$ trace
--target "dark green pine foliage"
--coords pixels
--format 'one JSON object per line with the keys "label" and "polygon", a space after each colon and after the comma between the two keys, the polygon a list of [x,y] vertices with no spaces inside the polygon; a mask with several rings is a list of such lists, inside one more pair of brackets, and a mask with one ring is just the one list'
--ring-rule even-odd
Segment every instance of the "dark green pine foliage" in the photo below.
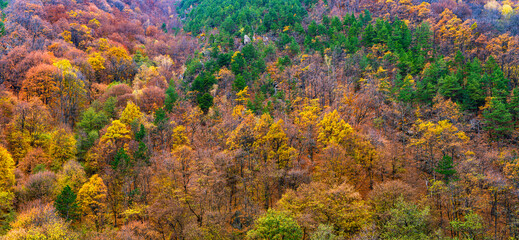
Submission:
{"label": "dark green pine foliage", "polygon": [[340,19],[338,18],[340,17],[334,16],[331,21],[331,27],[335,28],[338,31],[342,31],[343,29],[343,25]]}
{"label": "dark green pine foliage", "polygon": [[61,192],[57,197],[54,203],[54,205],[57,211],[60,216],[61,217],[68,221],[77,220],[79,217],[79,208],[76,201],[76,195],[68,185],[66,186],[65,186]]}
{"label": "dark green pine foliage", "polygon": [[146,132],[145,128],[143,124],[141,124],[138,131],[137,132],[136,134],[135,132],[135,140],[138,141],[143,141],[146,134]]}
{"label": "dark green pine foliage", "polygon": [[178,95],[174,85],[174,83],[172,79],[169,86],[166,90],[164,106],[166,110],[166,111],[170,112],[173,110],[173,106],[174,106],[178,99]]}
{"label": "dark green pine foliage", "polygon": [[493,89],[492,87],[492,97],[494,97],[498,98],[503,101],[506,100],[506,99],[509,94],[509,90],[508,86],[509,82],[505,77],[502,71],[498,68],[493,71],[491,75]]}
{"label": "dark green pine foliage", "polygon": [[490,102],[488,103],[488,107],[484,110],[483,114],[485,127],[483,128],[489,132],[491,137],[497,139],[508,136],[508,135],[512,130],[512,115],[506,107],[506,106],[500,99],[496,98],[491,98]]}
{"label": "dark green pine foliage", "polygon": [[414,45],[413,49],[418,55],[423,56],[427,56],[427,53],[432,50],[432,37],[433,33],[430,28],[430,26],[428,22],[422,22],[416,29],[414,33]]}
{"label": "dark green pine foliage", "polygon": [[444,176],[444,180],[447,184],[455,176],[456,172],[452,157],[448,156],[449,155],[444,155],[440,161],[439,161],[435,171],[436,172],[443,175]]}
{"label": "dark green pine foliage", "polygon": [[206,71],[198,75],[193,82],[191,88],[192,91],[196,91],[200,94],[203,94],[209,91],[217,81],[215,77],[209,72]]}
{"label": "dark green pine foliage", "polygon": [[509,80],[505,78],[505,77],[499,66],[491,55],[485,63],[485,71],[487,75],[485,80],[490,91],[491,96],[499,99],[504,102],[509,93]]}
{"label": "dark green pine foliage", "polygon": [[117,152],[114,158],[114,159],[110,164],[113,170],[117,170],[122,172],[127,168],[125,167],[131,165],[130,158],[124,149],[125,148],[120,148]]}
{"label": "dark green pine foliage", "polygon": [[377,35],[375,39],[375,42],[378,43],[387,43],[390,35],[390,31],[391,27],[388,22],[384,21],[379,18],[378,17],[375,24],[376,26],[376,31]]}
{"label": "dark green pine foliage", "polygon": [[374,39],[376,38],[376,33],[373,26],[374,25],[368,24],[363,33],[362,38],[362,44],[367,47],[371,47],[374,43]]}
{"label": "dark green pine foliage", "polygon": [[485,99],[485,94],[484,85],[482,77],[482,73],[481,64],[477,58],[473,58],[475,59],[471,62],[467,62],[467,70],[466,85],[463,94],[463,105],[464,109],[472,111],[477,111],[480,107],[484,105]]}
{"label": "dark green pine foliage", "polygon": [[[225,31],[232,35],[239,35],[253,32],[259,34],[263,34],[270,31],[275,31],[280,29],[285,26],[294,26],[295,23],[300,23],[307,13],[301,1],[297,0],[242,0],[238,1],[234,0],[186,0],[179,2],[177,11],[180,13],[182,18],[187,18],[183,28],[187,32],[199,33],[203,30],[209,30],[215,28]],[[315,0],[306,0],[308,8],[315,3]],[[196,6],[192,10],[190,6]]]}
{"label": "dark green pine foliage", "polygon": [[371,22],[372,20],[372,14],[368,11],[370,10],[365,9],[363,13],[363,14],[360,15],[359,18],[363,26],[364,26]]}
{"label": "dark green pine foliage", "polygon": [[458,101],[460,98],[462,90],[462,87],[456,75],[452,74],[451,74],[444,77],[439,80],[439,92],[445,97],[450,98],[454,101]]}
{"label": "dark green pine foliage", "polygon": [[213,97],[211,94],[207,93],[205,93],[197,98],[197,101],[200,108],[204,113],[207,113],[211,106],[212,107],[213,105]]}
{"label": "dark green pine foliage", "polygon": [[513,119],[514,125],[514,126],[518,123],[519,119],[519,87],[516,87],[512,92],[512,97],[511,95],[510,102],[508,108],[509,109]]}
{"label": "dark green pine foliage", "polygon": [[244,56],[243,53],[238,52],[232,59],[231,64],[231,68],[232,72],[236,75],[241,74],[243,74],[246,67],[246,61]]}
{"label": "dark green pine foliage", "polygon": [[[164,126],[167,122],[169,118],[167,117],[166,112],[163,108],[159,108],[155,110],[155,115],[154,124],[158,127]],[[143,126],[141,124],[141,128],[139,131],[141,130]]]}
{"label": "dark green pine foliage", "polygon": [[403,51],[407,51],[412,41],[412,36],[410,31],[406,24],[402,21],[396,18],[392,25],[393,32],[390,36],[389,43],[388,43],[391,50],[397,53],[399,53]]}
{"label": "dark green pine foliage", "polygon": [[238,92],[244,89],[247,85],[247,84],[243,76],[241,75],[237,75],[235,78],[234,83],[233,81],[232,87],[233,91]]}
{"label": "dark green pine foliage", "polygon": [[[139,142],[138,150],[134,152],[134,158],[137,163],[144,161],[147,164],[149,164],[148,148],[144,142],[144,139],[146,135],[146,130],[143,124],[141,124],[139,130],[135,135],[135,140]],[[161,121],[157,121],[157,117],[156,116],[155,122],[167,122],[169,118],[165,118],[165,120]]]}
{"label": "dark green pine foliage", "polygon": [[414,86],[414,81],[410,75],[407,75],[409,76],[403,78],[399,75],[398,74],[395,80],[395,86],[397,87],[398,95],[398,100],[399,100],[406,103],[411,103],[415,97],[416,92]]}

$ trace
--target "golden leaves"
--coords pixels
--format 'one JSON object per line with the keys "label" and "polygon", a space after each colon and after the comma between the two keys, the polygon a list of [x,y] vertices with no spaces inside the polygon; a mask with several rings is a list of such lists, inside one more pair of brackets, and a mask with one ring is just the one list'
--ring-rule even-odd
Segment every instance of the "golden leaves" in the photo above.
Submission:
{"label": "golden leaves", "polygon": [[131,139],[130,133],[132,133],[128,129],[126,125],[119,120],[114,120],[111,125],[112,126],[108,127],[107,131],[101,138],[100,142],[103,143],[114,143],[119,140],[130,139]]}
{"label": "golden leaves", "polygon": [[323,118],[319,124],[318,137],[318,141],[323,144],[327,145],[331,143],[336,143],[341,144],[345,142],[353,132],[353,128],[347,123],[342,119],[340,117],[336,109],[334,111],[326,114]]}

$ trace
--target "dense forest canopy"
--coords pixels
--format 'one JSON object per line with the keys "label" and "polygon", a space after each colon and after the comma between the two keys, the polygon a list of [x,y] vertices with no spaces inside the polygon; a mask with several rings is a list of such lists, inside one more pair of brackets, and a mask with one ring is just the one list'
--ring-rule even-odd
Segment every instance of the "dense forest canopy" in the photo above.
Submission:
{"label": "dense forest canopy", "polygon": [[0,239],[414,239],[519,239],[519,155],[519,2],[490,0],[414,0],[104,0],[82,1],[0,0]]}

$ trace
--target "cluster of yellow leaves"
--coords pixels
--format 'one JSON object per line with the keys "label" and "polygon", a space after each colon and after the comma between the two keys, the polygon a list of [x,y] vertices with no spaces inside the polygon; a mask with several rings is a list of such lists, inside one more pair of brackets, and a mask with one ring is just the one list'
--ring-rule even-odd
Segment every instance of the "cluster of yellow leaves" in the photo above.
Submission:
{"label": "cluster of yellow leaves", "polygon": [[113,120],[110,127],[108,127],[107,132],[101,137],[100,142],[103,143],[114,143],[119,140],[130,139],[131,139],[131,133],[126,124],[123,123],[119,120]]}
{"label": "cluster of yellow leaves", "polygon": [[69,230],[69,224],[57,215],[55,209],[50,204],[33,207],[18,215],[16,221],[11,223],[11,229],[4,238],[7,239],[53,239],[67,240],[72,239],[78,239],[77,234]]}
{"label": "cluster of yellow leaves", "polygon": [[79,191],[77,196],[78,204],[82,211],[84,215],[91,219],[96,218],[98,214],[102,214],[102,213],[106,206],[107,188],[102,179],[96,174],[90,178],[88,182],[83,185]]}
{"label": "cluster of yellow leaves", "polygon": [[231,62],[235,62],[235,59],[242,53],[240,51],[236,51],[236,53],[235,51],[231,59]]}
{"label": "cluster of yellow leaves", "polygon": [[101,51],[106,51],[108,49],[109,45],[108,40],[105,38],[99,38],[98,43],[98,49]]}
{"label": "cluster of yellow leaves", "polygon": [[7,192],[11,191],[15,183],[14,168],[15,170],[14,162],[10,154],[7,149],[2,146],[0,146],[0,192]]}
{"label": "cluster of yellow leaves", "polygon": [[140,120],[143,115],[143,114],[138,106],[132,102],[129,102],[126,107],[121,114],[120,121],[121,122],[124,124],[128,125],[135,121],[140,121]]}
{"label": "cluster of yellow leaves", "polygon": [[71,32],[66,30],[62,32],[61,35],[63,37],[64,41],[72,44],[72,40],[71,42],[72,37]]}
{"label": "cluster of yellow leaves", "polygon": [[275,161],[279,168],[284,168],[288,166],[291,160],[295,157],[297,153],[295,149],[288,146],[288,138],[283,129],[285,123],[281,119],[276,122],[270,125],[269,129],[266,135],[259,138],[255,143],[255,147],[261,152],[266,151],[268,160],[272,160]]}
{"label": "cluster of yellow leaves", "polygon": [[349,138],[353,132],[353,128],[347,123],[342,119],[340,117],[336,109],[335,111],[325,114],[323,118],[318,125],[319,129],[318,130],[318,140],[321,144],[326,145],[333,143],[341,144],[345,142]]}
{"label": "cluster of yellow leaves", "polygon": [[94,18],[89,21],[89,25],[91,25],[95,27],[95,28],[99,28],[101,24],[100,23],[96,18]]}
{"label": "cluster of yellow leaves", "polygon": [[233,117],[238,118],[243,117],[244,114],[251,114],[250,113],[250,111],[247,111],[247,113],[246,112],[246,107],[245,107],[248,101],[249,101],[248,86],[247,86],[242,90],[240,91],[236,94],[237,96],[236,100],[237,104],[234,108],[232,113]]}
{"label": "cluster of yellow leaves", "polygon": [[185,146],[190,144],[190,142],[187,136],[187,131],[184,125],[179,125],[173,129],[172,140],[173,147],[171,148],[174,150],[181,146]]}
{"label": "cluster of yellow leaves", "polygon": [[49,153],[53,160],[52,165],[52,169],[59,169],[67,161],[75,158],[77,150],[76,145],[77,141],[74,135],[62,129],[55,131],[51,134],[52,141],[49,149]]}
{"label": "cluster of yellow leaves", "polygon": [[304,105],[302,110],[300,111],[296,117],[294,122],[301,127],[300,132],[306,131],[306,130],[309,126],[314,124],[318,118],[321,112],[321,107],[319,103],[319,99],[313,99],[309,100],[307,99],[305,104]]}
{"label": "cluster of yellow leaves", "polygon": [[105,65],[105,60],[101,54],[102,53],[96,52],[94,52],[90,54],[88,60],[87,60],[94,70],[94,71],[98,71],[106,69],[105,68],[104,63]]}
{"label": "cluster of yellow leaves", "polygon": [[247,114],[242,121],[229,135],[227,139],[226,143],[230,150],[234,150],[238,149],[242,147],[246,149],[250,148],[252,143],[246,141],[247,138],[253,139],[255,134],[253,130],[255,125],[256,120],[253,114]]}
{"label": "cluster of yellow leaves", "polygon": [[108,49],[108,55],[115,59],[115,60],[119,62],[126,61],[130,61],[132,60],[125,48],[114,46],[113,46]]}
{"label": "cluster of yellow leaves", "polygon": [[307,185],[303,185],[296,191],[292,190],[288,190],[278,202],[280,208],[293,214],[301,225],[308,230],[315,226],[315,222],[323,223],[332,225],[339,235],[346,237],[350,237],[360,231],[365,224],[369,221],[370,217],[367,204],[366,205],[359,193],[355,191],[352,186],[344,183],[336,186],[331,186],[318,182],[314,182]]}

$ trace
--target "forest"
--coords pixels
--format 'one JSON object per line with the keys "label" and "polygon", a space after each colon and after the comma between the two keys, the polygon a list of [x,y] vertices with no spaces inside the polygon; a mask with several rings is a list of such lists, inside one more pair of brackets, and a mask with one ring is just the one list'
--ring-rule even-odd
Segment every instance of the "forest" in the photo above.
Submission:
{"label": "forest", "polygon": [[0,239],[67,239],[188,240],[192,239],[309,240],[443,239],[448,240],[519,239],[519,0],[89,0],[0,0]]}

